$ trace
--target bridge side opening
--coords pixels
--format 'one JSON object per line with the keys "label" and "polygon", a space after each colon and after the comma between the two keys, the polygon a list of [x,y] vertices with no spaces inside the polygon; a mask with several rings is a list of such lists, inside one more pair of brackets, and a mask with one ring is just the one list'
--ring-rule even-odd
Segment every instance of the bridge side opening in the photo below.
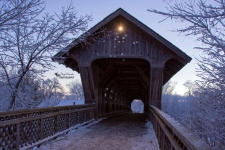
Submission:
{"label": "bridge side opening", "polygon": [[142,100],[138,99],[134,99],[131,104],[131,109],[133,113],[144,113],[144,102],[143,104]]}

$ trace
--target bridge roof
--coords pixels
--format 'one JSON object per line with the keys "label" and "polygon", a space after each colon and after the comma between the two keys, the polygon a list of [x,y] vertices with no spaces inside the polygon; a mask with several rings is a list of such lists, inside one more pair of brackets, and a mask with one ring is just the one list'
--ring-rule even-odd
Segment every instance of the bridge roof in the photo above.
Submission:
{"label": "bridge roof", "polygon": [[[153,41],[159,48],[155,51],[164,51],[165,53],[156,52],[152,52],[149,56],[152,60],[155,57],[161,57],[161,55],[168,54],[170,59],[164,62],[163,85],[169,80],[181,69],[188,63],[193,59],[178,48],[147,26],[132,16],[121,8],[116,10],[116,11],[109,15],[97,24],[82,35],[76,39],[69,45],[66,48],[59,52],[54,56],[52,58],[53,61],[57,61],[59,64],[63,64],[68,67],[75,71],[80,72],[79,67],[84,62],[79,62],[79,60],[87,59],[84,61],[89,62],[93,61],[92,55],[88,54],[89,49],[87,50],[83,45],[90,43],[92,43],[88,45],[95,45],[99,43],[95,41],[94,42],[93,37],[97,39],[100,33],[102,34],[101,30],[105,28],[111,30],[112,26],[120,23],[121,18],[126,25],[132,26],[132,32],[138,31],[142,37],[142,40],[151,39],[152,41],[146,41],[151,43]],[[124,58],[132,57],[137,58],[141,58],[137,52],[136,56],[132,55],[128,56],[123,55]],[[102,50],[102,53],[105,51],[113,51],[109,45],[106,49],[110,50]],[[149,51],[145,46],[144,44],[143,46],[144,51]],[[103,56],[105,54],[100,54],[102,57],[100,58],[107,58],[110,56],[104,57]],[[84,51],[85,51],[83,56],[78,56]],[[79,54],[75,57],[74,53]],[[106,64],[108,60],[103,62]],[[84,42],[86,39],[87,43]],[[127,49],[129,51],[129,46]],[[119,56],[118,58],[123,56]],[[165,61],[161,59],[161,61]],[[107,44],[110,45],[110,43]],[[149,53],[145,52],[143,53]],[[138,41],[141,42],[143,41]]]}
{"label": "bridge roof", "polygon": [[[63,50],[59,52],[54,56],[52,58],[53,61],[58,61],[60,57],[61,58],[66,58],[67,55],[65,54],[67,53],[74,47],[82,42],[83,41],[79,38],[82,37],[87,34],[90,35],[91,35],[95,33],[105,26],[107,24],[117,17],[120,16],[122,16],[131,22],[144,31],[150,36],[152,37],[168,48],[171,52],[177,55],[184,60],[185,64],[191,61],[192,58],[187,55],[177,47],[164,38],[147,26],[131,15],[121,8],[119,8],[114,12],[109,15],[86,32],[82,35],[76,39],[69,45]],[[86,37],[87,39],[87,36]]]}

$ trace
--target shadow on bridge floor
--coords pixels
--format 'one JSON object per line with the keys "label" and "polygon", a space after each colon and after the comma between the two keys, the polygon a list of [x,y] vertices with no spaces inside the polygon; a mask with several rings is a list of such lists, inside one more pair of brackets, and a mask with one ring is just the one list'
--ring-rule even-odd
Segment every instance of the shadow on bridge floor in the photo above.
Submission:
{"label": "shadow on bridge floor", "polygon": [[108,118],[96,123],[80,128],[76,130],[72,131],[66,135],[59,137],[54,141],[44,146],[41,146],[40,149],[46,150],[44,149],[65,150],[63,149],[70,150],[111,150],[126,150],[130,149],[137,150],[158,150],[157,142],[155,136],[152,126],[150,122],[149,123],[145,114],[135,113],[125,113]]}

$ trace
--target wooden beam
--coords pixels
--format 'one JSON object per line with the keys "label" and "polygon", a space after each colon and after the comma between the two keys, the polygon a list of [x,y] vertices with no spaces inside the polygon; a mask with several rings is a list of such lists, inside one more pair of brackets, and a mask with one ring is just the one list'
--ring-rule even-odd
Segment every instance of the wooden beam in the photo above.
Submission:
{"label": "wooden beam", "polygon": [[91,66],[92,73],[93,75],[93,79],[94,87],[97,88],[98,88],[97,83],[98,85],[100,73],[100,69],[98,65],[97,64],[93,62]]}
{"label": "wooden beam", "polygon": [[[113,84],[117,83],[118,79],[119,81],[120,75],[116,75],[118,76],[116,76],[112,79],[110,80],[112,81],[110,81],[103,86],[106,88],[110,88],[110,86],[113,82]],[[119,74],[120,70],[120,68],[117,72],[117,74]]]}
{"label": "wooden beam", "polygon": [[103,105],[103,95],[104,97],[102,88],[98,88],[98,115],[102,115],[102,111],[103,107],[102,109]]}
{"label": "wooden beam", "polygon": [[112,65],[114,66],[109,67],[105,72],[100,78],[99,80],[98,87],[102,87],[103,86],[107,83],[110,81],[108,80],[111,80],[114,75],[118,72],[118,68],[117,70],[116,65]]}
{"label": "wooden beam", "polygon": [[95,99],[97,95],[95,94],[97,94],[94,88],[92,73],[90,67],[85,67],[81,66],[79,67],[80,71],[80,77],[81,75],[82,84],[84,92],[85,99],[85,103],[92,103],[92,99],[93,100]]}
{"label": "wooden beam", "polygon": [[163,77],[163,67],[151,67],[150,71],[151,75],[151,83],[149,97],[149,103],[154,106],[160,109],[161,109],[161,97],[162,93]]}
{"label": "wooden beam", "polygon": [[137,71],[138,74],[139,72],[140,77],[144,80],[148,87],[149,87],[149,79],[148,78],[143,71],[139,66],[135,65],[135,67]]}
{"label": "wooden beam", "polygon": [[139,77],[138,77],[140,84],[144,87],[142,88],[146,90],[144,91],[148,91],[149,87],[149,80],[139,66],[135,65],[136,71]]}

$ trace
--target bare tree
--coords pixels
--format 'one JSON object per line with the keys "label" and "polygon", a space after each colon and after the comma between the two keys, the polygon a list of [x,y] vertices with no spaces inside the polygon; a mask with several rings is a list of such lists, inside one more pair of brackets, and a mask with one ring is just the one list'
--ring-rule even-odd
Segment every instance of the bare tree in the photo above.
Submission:
{"label": "bare tree", "polygon": [[194,96],[194,90],[195,92],[197,87],[196,83],[191,81],[192,80],[188,80],[183,84],[187,90],[187,92],[185,92],[185,95],[188,96]]}
{"label": "bare tree", "polygon": [[47,79],[42,81],[40,86],[39,89],[41,94],[40,95],[42,99],[42,101],[40,105],[38,106],[41,107],[51,107],[56,105],[63,99],[64,95],[64,90],[60,83],[59,82],[57,78],[52,78],[54,79]]}
{"label": "bare tree", "polygon": [[76,99],[84,99],[84,94],[82,84],[80,81],[76,80],[77,81],[73,81],[68,84],[67,83],[67,87],[68,87],[70,91],[70,95]]}
{"label": "bare tree", "polygon": [[177,83],[175,82],[169,81],[163,86],[162,93],[162,100],[161,105],[162,103],[162,110],[166,112],[167,113],[168,113],[170,108],[171,108],[169,105],[171,98],[172,97],[173,97],[175,87]]}
{"label": "bare tree", "polygon": [[163,87],[162,94],[163,95],[172,95],[175,89],[175,87],[177,83],[177,82],[168,81]]}
{"label": "bare tree", "polygon": [[62,8],[61,14],[51,15],[47,13],[44,14],[44,1],[40,0],[2,0],[0,10],[0,76],[1,80],[6,81],[7,85],[11,89],[10,104],[9,109],[14,109],[15,103],[18,97],[18,92],[22,82],[28,73],[40,78],[48,70],[53,68],[51,61],[52,54],[62,49],[68,45],[77,37],[83,32],[87,29],[88,22],[92,20],[91,16],[87,15],[78,17],[75,9],[72,3],[68,6]]}
{"label": "bare tree", "polygon": [[[0,31],[6,30],[17,23],[18,16],[23,18],[28,17],[31,19],[33,17],[27,14],[35,14],[40,13],[38,12],[45,9],[41,6],[45,3],[35,0],[20,0],[22,1],[14,0],[0,0],[0,5],[1,3],[0,10]],[[35,8],[40,8],[38,9],[33,9]]]}
{"label": "bare tree", "polygon": [[193,131],[201,137],[205,139],[206,142],[217,149],[225,149],[225,139],[225,128],[224,130],[225,118],[224,116],[225,112],[225,95],[224,97],[225,89],[225,22],[225,4],[224,0],[215,0],[209,1],[199,0],[195,1],[196,0],[191,0],[187,1],[179,1],[181,2],[173,1],[168,3],[167,12],[163,12],[158,10],[153,9],[149,9],[148,11],[165,16],[165,19],[163,20],[170,19],[186,23],[184,28],[173,30],[183,34],[186,36],[194,36],[196,40],[202,43],[202,47],[196,47],[194,48],[200,50],[205,54],[197,58],[199,67],[197,70],[197,75],[202,79],[196,82],[196,90],[194,90],[194,100],[191,106],[190,113],[195,114],[191,116],[193,125],[190,126],[192,131]]}
{"label": "bare tree", "polygon": [[[17,100],[14,105],[16,110],[21,109],[32,108],[41,103],[42,99],[41,93],[39,89],[40,85],[40,81],[37,79],[29,73],[28,73],[21,82],[20,87],[17,92],[18,92],[17,96]],[[7,82],[2,81],[0,86],[1,90],[0,94],[1,96],[0,101],[1,105],[0,107],[0,111],[7,111],[10,105],[10,101],[12,92],[12,89],[9,87]],[[12,74],[11,76],[17,76]],[[11,82],[13,82],[12,80]]]}

